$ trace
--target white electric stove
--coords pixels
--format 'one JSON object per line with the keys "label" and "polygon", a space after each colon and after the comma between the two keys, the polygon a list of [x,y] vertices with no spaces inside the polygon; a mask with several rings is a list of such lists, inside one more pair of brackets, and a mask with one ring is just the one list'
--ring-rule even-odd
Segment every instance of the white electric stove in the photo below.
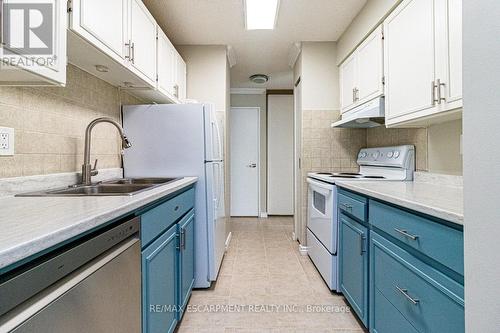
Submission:
{"label": "white electric stove", "polygon": [[336,181],[408,181],[413,180],[413,174],[415,170],[415,146],[404,146],[361,149],[358,155],[357,163],[359,167],[359,173],[339,173],[321,172],[309,173],[307,181],[309,186],[308,191],[308,204],[307,237],[308,254],[316,266],[325,281],[332,291],[339,291],[338,278],[338,236],[339,228],[337,204],[337,190]]}

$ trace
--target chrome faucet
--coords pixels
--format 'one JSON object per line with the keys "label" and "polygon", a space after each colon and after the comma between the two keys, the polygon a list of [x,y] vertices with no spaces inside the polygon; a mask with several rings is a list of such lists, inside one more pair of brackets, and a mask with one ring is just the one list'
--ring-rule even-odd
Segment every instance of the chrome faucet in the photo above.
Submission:
{"label": "chrome faucet", "polygon": [[106,122],[111,124],[115,126],[118,130],[122,140],[122,148],[126,149],[131,147],[131,144],[125,134],[122,127],[119,123],[112,119],[107,117],[102,117],[94,120],[87,126],[85,134],[84,162],[82,166],[82,185],[91,185],[91,177],[98,174],[97,168],[96,170],[98,160],[96,159],[93,168],[90,162],[90,152],[91,140],[92,128],[99,123]]}

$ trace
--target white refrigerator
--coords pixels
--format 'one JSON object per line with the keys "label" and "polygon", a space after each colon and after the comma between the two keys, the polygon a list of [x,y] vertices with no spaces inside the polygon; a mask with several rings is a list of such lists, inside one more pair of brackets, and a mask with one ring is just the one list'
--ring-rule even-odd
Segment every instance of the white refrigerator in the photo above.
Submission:
{"label": "white refrigerator", "polygon": [[123,159],[125,177],[172,177],[197,176],[199,179],[196,185],[195,222],[195,288],[208,288],[217,277],[225,250],[226,224],[224,204],[224,167],[221,135],[213,106],[209,104],[183,104],[179,105],[136,105],[123,107],[123,123],[125,132],[133,146],[126,150]]}

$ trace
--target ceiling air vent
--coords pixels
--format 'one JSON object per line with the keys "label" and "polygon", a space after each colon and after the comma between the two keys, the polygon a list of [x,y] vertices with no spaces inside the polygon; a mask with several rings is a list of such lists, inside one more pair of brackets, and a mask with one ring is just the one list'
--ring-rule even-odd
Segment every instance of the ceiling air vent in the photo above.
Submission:
{"label": "ceiling air vent", "polygon": [[249,79],[254,83],[259,84],[263,84],[268,82],[270,77],[264,74],[255,74],[249,77]]}

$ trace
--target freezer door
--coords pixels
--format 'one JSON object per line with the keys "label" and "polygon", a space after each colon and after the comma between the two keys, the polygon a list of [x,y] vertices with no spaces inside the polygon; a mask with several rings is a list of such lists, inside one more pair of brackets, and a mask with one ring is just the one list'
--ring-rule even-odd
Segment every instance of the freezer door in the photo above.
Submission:
{"label": "freezer door", "polygon": [[205,139],[206,145],[205,149],[206,153],[206,161],[222,161],[222,140],[220,128],[218,123],[214,106],[210,104],[207,104],[204,106],[205,110],[205,133],[206,137]]}

